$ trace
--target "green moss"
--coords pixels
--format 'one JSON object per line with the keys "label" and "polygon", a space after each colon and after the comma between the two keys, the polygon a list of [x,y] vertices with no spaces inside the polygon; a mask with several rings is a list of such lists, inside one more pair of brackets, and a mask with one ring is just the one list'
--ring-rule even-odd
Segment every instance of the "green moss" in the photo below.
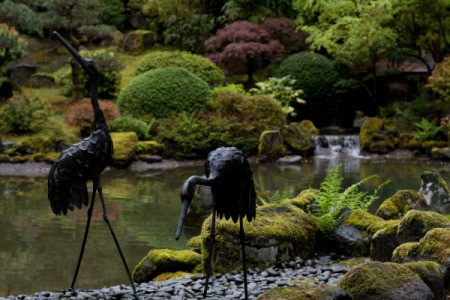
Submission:
{"label": "green moss", "polygon": [[152,140],[153,141],[139,141],[137,144],[136,149],[136,153],[139,154],[159,154],[163,151],[164,147],[164,145],[156,141]]}
{"label": "green moss", "polygon": [[428,232],[419,242],[409,243],[404,243],[395,249],[392,259],[396,262],[403,262],[419,260],[432,260],[441,263],[446,263],[450,255],[450,228],[434,228]]}
{"label": "green moss", "polygon": [[[441,269],[441,265],[435,262],[431,261],[418,261],[416,262],[410,262],[402,264],[404,266],[408,268],[415,273],[419,275],[422,279],[426,278],[432,274],[439,277],[443,280],[443,275]],[[424,281],[427,282],[427,280]]]}
{"label": "green moss", "polygon": [[201,235],[197,235],[199,236],[195,236],[188,240],[186,247],[189,251],[190,250],[194,251],[198,253],[201,253],[202,242],[202,238]]}
{"label": "green moss", "polygon": [[315,195],[320,192],[318,191],[320,190],[309,188],[311,189],[306,189],[300,192],[295,198],[291,199],[291,204],[292,204],[304,210],[315,200]]}
{"label": "green moss", "polygon": [[301,125],[307,128],[310,133],[315,135],[319,134],[319,131],[312,121],[308,120],[302,120],[301,122],[300,120],[300,125]]}
{"label": "green moss", "polygon": [[[329,286],[317,286],[313,286],[295,287],[277,287],[270,290],[264,293],[258,297],[258,300],[316,300],[331,299],[334,292],[338,288]],[[305,281],[304,285],[308,284]]]}
{"label": "green moss", "polygon": [[381,204],[376,213],[376,215],[381,217],[385,219],[392,219],[401,217],[405,212],[411,209],[413,204],[416,203],[419,198],[424,196],[422,194],[416,191],[412,190],[402,190],[399,191],[391,197],[387,199]]}
{"label": "green moss", "polygon": [[110,134],[113,141],[114,148],[113,159],[121,161],[129,161],[134,159],[136,147],[138,142],[138,138],[135,132],[114,132]]}
{"label": "green moss", "polygon": [[367,118],[362,125],[360,131],[360,142],[363,150],[368,150],[370,147],[372,143],[374,138],[377,134],[378,132],[382,130],[384,123],[382,119],[378,118]]}
{"label": "green moss", "polygon": [[350,226],[354,226],[360,230],[364,230],[371,234],[373,234],[379,230],[399,223],[394,220],[390,221],[386,221],[381,218],[362,210],[353,210],[349,217],[345,220],[345,224]]}
{"label": "green moss", "polygon": [[259,157],[264,156],[269,160],[274,160],[285,155],[286,150],[283,144],[281,136],[278,130],[267,130],[263,131],[259,139],[258,152]]}
{"label": "green moss", "polygon": [[[277,255],[282,255],[287,253],[288,251],[301,256],[307,257],[313,255],[316,243],[317,223],[317,219],[313,216],[292,205],[281,205],[269,204],[259,207],[258,206],[256,219],[251,222],[244,220],[245,235],[247,243],[256,244],[260,241],[266,241],[271,240],[276,241]],[[239,225],[230,220],[216,219],[216,249],[227,253],[226,260],[231,263],[236,262],[240,262],[239,239]],[[204,261],[207,259],[210,233],[211,229],[211,216],[204,221],[201,234],[202,238],[202,252]],[[214,262],[213,269],[217,272],[222,272],[229,271],[232,265],[223,265],[223,262]],[[248,265],[257,264],[249,255],[248,258]]]}
{"label": "green moss", "polygon": [[404,262],[408,256],[415,256],[419,251],[418,246],[418,242],[407,242],[409,243],[404,243],[397,247],[394,251],[392,255],[392,261],[395,262]]}
{"label": "green moss", "polygon": [[151,280],[160,274],[168,272],[186,271],[190,271],[201,262],[201,255],[193,251],[187,250],[154,249],[152,249],[136,266],[133,272],[133,279],[137,282],[143,282]]}
{"label": "green moss", "polygon": [[[433,228],[446,227],[450,226],[449,220],[441,214],[436,212],[428,211],[410,210],[404,217],[401,223],[401,227],[408,227],[413,228],[420,229],[422,234],[424,234]],[[400,228],[400,232],[401,230],[404,228]]]}
{"label": "green moss", "polygon": [[347,291],[354,298],[362,299],[370,295],[379,295],[384,293],[395,287],[400,283],[413,280],[420,280],[420,277],[408,268],[399,264],[378,262],[374,261],[357,266],[348,272],[341,280],[338,284],[339,287]]}

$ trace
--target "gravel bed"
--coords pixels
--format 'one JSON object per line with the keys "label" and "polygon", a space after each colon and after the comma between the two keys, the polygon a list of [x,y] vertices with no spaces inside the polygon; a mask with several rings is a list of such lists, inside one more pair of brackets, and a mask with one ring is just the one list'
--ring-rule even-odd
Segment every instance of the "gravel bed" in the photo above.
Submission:
{"label": "gravel bed", "polygon": [[[249,299],[255,299],[264,292],[278,286],[298,286],[324,284],[335,286],[341,278],[350,268],[339,265],[328,256],[324,256],[318,259],[303,261],[299,256],[277,266],[261,270],[257,268],[248,270],[248,293]],[[177,300],[188,299],[203,299],[203,292],[205,280],[205,275],[187,276],[180,277],[164,281],[153,281],[146,283],[136,284],[136,288],[139,299],[150,299],[154,300],[165,299]],[[9,296],[0,300],[59,299],[71,299],[75,300],[88,299],[134,299],[133,291],[130,285],[116,285],[95,290],[75,289],[69,289],[56,292],[44,291],[29,295]],[[243,275],[241,271],[231,271],[231,272],[210,277],[207,299],[244,299]]]}

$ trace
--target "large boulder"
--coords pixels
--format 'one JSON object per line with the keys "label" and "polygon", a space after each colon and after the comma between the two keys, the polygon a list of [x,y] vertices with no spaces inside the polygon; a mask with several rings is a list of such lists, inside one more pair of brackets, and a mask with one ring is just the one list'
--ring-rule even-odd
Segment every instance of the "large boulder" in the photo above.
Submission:
{"label": "large boulder", "polygon": [[391,261],[392,255],[394,251],[400,244],[397,234],[399,224],[393,224],[385,228],[379,230],[373,235],[371,239],[370,250],[370,256],[373,260],[382,261]]}
{"label": "large boulder", "polygon": [[275,161],[284,156],[286,151],[285,147],[284,147],[282,138],[278,130],[269,130],[263,132],[260,137],[259,141],[258,150],[258,161],[261,162]]}
{"label": "large boulder", "polygon": [[419,192],[412,190],[400,190],[392,196],[382,202],[376,212],[376,215],[386,220],[393,219],[397,219],[403,216],[406,212],[414,207],[419,200],[419,203],[424,196]]}
{"label": "large boulder", "polygon": [[313,138],[311,133],[308,128],[304,125],[299,123],[291,123],[287,125],[284,125],[281,129],[281,135],[285,145],[288,149],[303,156],[311,156],[314,152],[316,146]]}
{"label": "large boulder", "polygon": [[125,168],[135,159],[138,140],[137,134],[134,132],[114,132],[110,134],[113,141],[114,152],[113,153],[113,160],[111,165],[117,168]]}
{"label": "large boulder", "polygon": [[351,213],[344,217],[340,223],[333,232],[329,238],[332,245],[338,250],[352,256],[368,256],[370,252],[371,237],[379,230],[387,227],[399,221],[386,221],[363,210],[353,210]]}
{"label": "large boulder", "polygon": [[[318,232],[317,219],[313,216],[290,204],[284,205],[272,205],[258,206],[256,218],[250,223],[244,220],[245,238],[245,248],[248,267],[258,267],[263,269],[295,256],[310,257],[315,254],[316,242],[316,236]],[[215,246],[212,255],[212,264],[214,272],[224,273],[239,268],[242,263],[240,252],[239,225],[232,222],[232,220],[216,219],[216,233]],[[202,249],[203,259],[205,262],[208,256],[209,239],[211,231],[211,216],[204,221],[201,234],[202,238]]]}
{"label": "large boulder", "polygon": [[133,272],[133,280],[138,283],[147,282],[153,279],[157,276],[163,273],[170,272],[184,271],[187,272],[191,271],[201,263],[201,255],[191,250],[181,250],[159,249],[152,249],[136,266]]}
{"label": "large boulder", "polygon": [[344,276],[338,284],[338,287],[346,291],[351,295],[353,300],[409,300],[413,299],[430,300],[434,299],[433,293],[429,286],[420,278],[420,276],[407,267],[400,264],[385,262],[378,262],[374,261],[365,263],[355,267],[348,272]]}
{"label": "large boulder", "polygon": [[421,189],[418,191],[424,195],[426,202],[422,204],[426,207],[425,208],[430,210],[439,212],[443,214],[450,214],[450,197],[448,185],[438,172],[425,172],[421,174]]}
{"label": "large boulder", "polygon": [[372,117],[366,119],[362,125],[360,131],[360,140],[361,146],[363,151],[374,153],[384,154],[389,152],[395,149],[399,141],[395,131],[389,126],[385,124],[383,120],[379,118]]}
{"label": "large boulder", "polygon": [[435,212],[427,211],[410,210],[404,217],[400,223],[397,234],[400,242],[402,243],[419,241],[428,231],[434,228],[439,228],[450,227],[450,220],[446,219],[443,215]]}
{"label": "large boulder", "polygon": [[444,280],[444,275],[441,267],[438,263],[431,261],[420,261],[416,262],[403,263],[403,265],[419,275],[423,282],[429,286],[432,291],[434,295],[434,300],[443,300],[447,299],[447,294],[446,287],[450,289],[450,286],[446,286]]}
{"label": "large boulder", "polygon": [[392,260],[395,262],[407,262],[425,260],[430,260],[439,263],[447,268],[450,267],[450,228],[435,228],[427,232],[427,233],[424,237],[417,242],[404,243],[395,249]]}

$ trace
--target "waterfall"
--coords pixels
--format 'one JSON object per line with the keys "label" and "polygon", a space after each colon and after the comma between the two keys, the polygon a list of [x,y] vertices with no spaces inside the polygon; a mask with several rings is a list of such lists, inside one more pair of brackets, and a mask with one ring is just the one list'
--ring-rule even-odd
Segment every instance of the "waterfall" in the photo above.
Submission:
{"label": "waterfall", "polygon": [[314,152],[315,157],[335,157],[340,155],[354,157],[360,157],[360,148],[359,135],[315,135],[314,140],[316,145],[315,154]]}

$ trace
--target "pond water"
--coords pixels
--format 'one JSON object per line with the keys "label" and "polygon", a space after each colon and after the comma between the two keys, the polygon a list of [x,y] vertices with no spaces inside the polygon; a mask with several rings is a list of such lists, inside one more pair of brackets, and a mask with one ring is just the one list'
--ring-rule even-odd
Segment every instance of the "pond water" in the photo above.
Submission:
{"label": "pond water", "polygon": [[[87,209],[73,211],[66,216],[56,216],[52,213],[47,197],[47,181],[45,177],[34,177],[0,176],[0,297],[11,295],[28,294],[45,290],[55,291],[68,288],[71,282],[83,236]],[[175,241],[174,236],[180,209],[179,191],[183,183],[192,174],[203,174],[202,167],[198,166],[172,169],[135,172],[124,170],[111,170],[103,173],[103,185],[109,216],[131,270],[153,248],[183,249],[188,239],[198,233],[199,228],[185,228],[183,235],[179,241]],[[272,194],[277,193],[289,197],[295,196],[302,190],[310,187],[318,188],[329,170],[338,163],[343,163],[344,187],[375,174],[381,176],[367,187],[370,192],[387,179],[392,182],[381,190],[379,201],[370,209],[374,211],[382,200],[394,194],[399,189],[420,189],[420,174],[425,171],[438,171],[448,183],[450,176],[448,164],[423,160],[384,160],[349,157],[336,157],[334,158],[315,158],[296,165],[288,165],[262,164],[253,166],[255,180],[258,186]],[[95,288],[129,282],[110,234],[102,219],[101,207],[98,201],[95,207],[90,233],[76,286],[82,288]]]}

